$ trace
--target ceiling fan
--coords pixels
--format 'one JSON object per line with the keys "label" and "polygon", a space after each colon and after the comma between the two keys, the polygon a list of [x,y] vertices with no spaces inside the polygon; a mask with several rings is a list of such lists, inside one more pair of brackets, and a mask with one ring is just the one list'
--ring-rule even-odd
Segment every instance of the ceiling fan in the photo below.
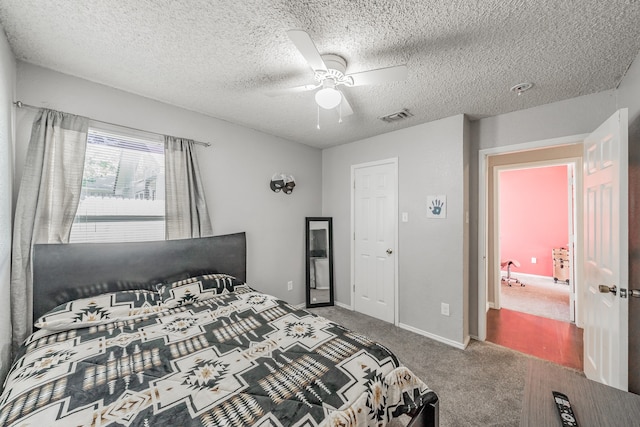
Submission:
{"label": "ceiling fan", "polygon": [[302,30],[288,30],[287,34],[314,72],[316,83],[280,90],[272,91],[267,94],[272,96],[309,91],[320,88],[315,95],[315,100],[318,106],[328,110],[339,107],[340,117],[351,115],[353,111],[343,92],[338,88],[342,86],[349,87],[378,84],[387,82],[403,80],[407,77],[407,65],[401,65],[371,70],[350,74],[345,74],[347,66],[346,60],[340,56],[333,54],[320,55],[309,34]]}

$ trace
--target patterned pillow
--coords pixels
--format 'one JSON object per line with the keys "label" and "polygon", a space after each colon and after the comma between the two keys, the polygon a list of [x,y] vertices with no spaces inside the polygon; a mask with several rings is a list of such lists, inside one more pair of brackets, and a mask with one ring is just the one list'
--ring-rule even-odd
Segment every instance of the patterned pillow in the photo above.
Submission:
{"label": "patterned pillow", "polygon": [[170,308],[181,306],[187,304],[206,300],[221,294],[232,292],[239,286],[246,286],[246,284],[232,276],[225,274],[206,274],[192,277],[161,286],[159,288],[163,305]]}
{"label": "patterned pillow", "polygon": [[103,294],[88,298],[77,299],[58,306],[36,320],[34,327],[54,331],[60,331],[104,324],[119,320],[141,317],[161,311],[166,308],[162,302],[161,296],[157,291],[141,290],[129,290]]}

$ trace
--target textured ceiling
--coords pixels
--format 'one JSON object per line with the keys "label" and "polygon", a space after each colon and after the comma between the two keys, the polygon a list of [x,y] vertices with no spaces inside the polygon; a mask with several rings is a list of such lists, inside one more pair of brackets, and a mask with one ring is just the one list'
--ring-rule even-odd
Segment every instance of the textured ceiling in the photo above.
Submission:
{"label": "textured ceiling", "polygon": [[[1,0],[0,19],[12,49],[18,59],[165,102],[316,147],[327,147],[462,113],[474,118],[489,116],[614,88],[640,50],[640,1],[566,0],[453,0],[437,1],[415,0],[268,0],[75,0]],[[321,54],[339,54],[347,60],[347,73],[404,64],[409,68],[407,81],[343,89],[355,113],[339,124],[333,111],[323,111],[320,130],[316,129],[317,112],[312,91],[269,98],[267,91],[314,83],[312,72],[285,32],[290,29],[303,29],[309,33]],[[414,117],[390,125],[377,118],[407,107]],[[508,90],[511,86],[526,81],[534,82],[534,88],[519,97]]]}

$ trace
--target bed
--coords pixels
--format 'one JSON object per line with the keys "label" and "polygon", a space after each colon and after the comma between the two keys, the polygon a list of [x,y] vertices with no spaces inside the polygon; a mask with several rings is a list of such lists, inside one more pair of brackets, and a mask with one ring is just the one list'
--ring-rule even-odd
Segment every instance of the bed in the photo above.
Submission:
{"label": "bed", "polygon": [[380,426],[403,414],[411,415],[410,426],[438,426],[438,397],[385,347],[326,319],[259,292],[246,284],[246,242],[244,233],[207,238],[156,242],[103,244],[36,245],[34,249],[34,325],[40,327],[24,343],[8,375],[0,399],[0,425],[17,426],[250,426]]}

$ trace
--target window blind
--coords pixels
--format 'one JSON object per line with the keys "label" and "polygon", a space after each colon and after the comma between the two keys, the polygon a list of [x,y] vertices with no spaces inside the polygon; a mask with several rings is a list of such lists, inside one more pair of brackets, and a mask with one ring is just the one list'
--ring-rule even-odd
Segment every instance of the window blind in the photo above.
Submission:
{"label": "window blind", "polygon": [[160,141],[129,136],[89,128],[82,185],[81,198],[69,239],[71,243],[90,242],[123,242],[161,240],[165,240],[165,192],[164,169],[164,146]]}

